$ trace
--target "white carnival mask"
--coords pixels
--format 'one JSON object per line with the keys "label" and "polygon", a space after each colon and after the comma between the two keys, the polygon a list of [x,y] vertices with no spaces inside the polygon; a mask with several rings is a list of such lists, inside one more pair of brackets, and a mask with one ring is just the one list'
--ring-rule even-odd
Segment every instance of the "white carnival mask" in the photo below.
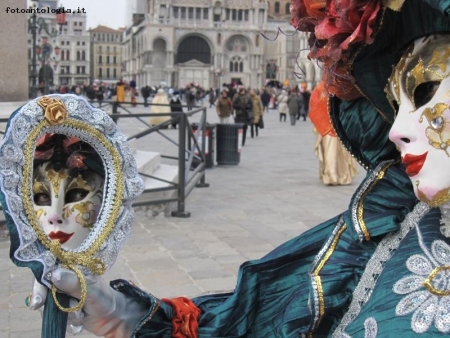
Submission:
{"label": "white carnival mask", "polygon": [[33,184],[34,210],[36,211],[37,217],[46,235],[53,241],[58,240],[63,249],[75,249],[79,247],[88,236],[97,219],[103,198],[103,185],[104,179],[92,170],[71,170],[58,164],[55,166],[53,162],[48,161],[41,164],[34,169],[33,178]]}
{"label": "white carnival mask", "polygon": [[394,142],[401,153],[402,162],[414,186],[414,191],[418,199],[432,206],[439,206],[450,200],[450,76],[450,35],[433,35],[416,40],[399,62],[390,78],[387,90],[388,97],[395,108],[398,108],[398,113],[389,135],[390,139]]}

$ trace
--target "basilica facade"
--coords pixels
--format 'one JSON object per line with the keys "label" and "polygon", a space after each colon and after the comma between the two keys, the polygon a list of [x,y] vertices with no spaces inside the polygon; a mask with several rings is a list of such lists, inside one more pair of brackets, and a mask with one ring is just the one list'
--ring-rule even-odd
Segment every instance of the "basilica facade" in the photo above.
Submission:
{"label": "basilica facade", "polygon": [[289,25],[289,1],[243,0],[129,0],[129,8],[135,8],[138,13],[132,13],[132,20],[124,33],[122,46],[123,78],[127,81],[135,80],[139,85],[183,87],[189,83],[197,83],[205,88],[218,88],[224,83],[240,83],[253,88],[263,87],[268,81],[276,80],[286,85],[293,86],[305,80],[311,89],[321,78],[320,66],[309,61],[299,50],[307,48],[307,36],[295,31]]}

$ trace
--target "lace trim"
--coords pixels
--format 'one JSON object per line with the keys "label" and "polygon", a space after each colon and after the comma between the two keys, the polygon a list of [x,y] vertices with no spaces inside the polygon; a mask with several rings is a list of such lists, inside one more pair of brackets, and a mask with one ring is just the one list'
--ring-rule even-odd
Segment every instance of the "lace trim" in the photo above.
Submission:
{"label": "lace trim", "polygon": [[430,207],[424,203],[418,203],[412,212],[407,215],[405,219],[401,224],[399,230],[386,236],[380,243],[368,263],[360,281],[354,291],[352,301],[347,312],[343,317],[341,322],[333,334],[333,337],[344,337],[349,335],[344,332],[348,325],[354,321],[360,313],[362,308],[370,298],[377,281],[383,270],[385,262],[387,262],[398,248],[401,242],[411,229],[415,227],[419,220],[429,211]]}

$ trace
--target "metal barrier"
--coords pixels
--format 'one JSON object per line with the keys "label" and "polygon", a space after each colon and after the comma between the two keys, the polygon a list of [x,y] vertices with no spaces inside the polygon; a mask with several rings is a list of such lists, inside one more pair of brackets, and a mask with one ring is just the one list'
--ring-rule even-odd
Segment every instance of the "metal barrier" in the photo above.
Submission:
{"label": "metal barrier", "polygon": [[[157,133],[174,145],[178,147],[178,157],[160,154],[162,158],[177,161],[178,169],[178,182],[172,182],[140,172],[141,177],[147,177],[167,183],[169,186],[152,189],[146,189],[133,206],[156,205],[177,202],[177,207],[175,211],[172,211],[171,216],[189,218],[191,213],[185,210],[186,199],[194,187],[210,187],[205,181],[206,155],[205,156],[206,136],[206,107],[194,107],[191,111],[185,112],[157,113],[159,114],[148,113],[133,114],[125,105],[131,105],[136,106],[145,104],[140,102],[129,102],[103,101],[99,106],[98,101],[89,101],[94,107],[106,111],[111,107],[111,118],[117,123],[119,119],[132,118],[145,125],[146,129],[127,138],[128,141],[140,139],[152,133]],[[176,197],[153,200],[149,198],[151,193],[160,192],[163,191],[176,191]],[[162,131],[167,129],[170,125],[178,124],[178,142],[172,139]],[[169,119],[157,125],[151,125],[142,118],[149,118],[150,117],[169,117]],[[189,118],[197,114],[201,114],[197,129],[193,131]],[[155,104],[147,103],[148,106],[167,106],[169,105]],[[186,146],[190,141],[193,145],[190,150]],[[0,123],[7,122],[8,119],[0,119]],[[195,158],[196,162],[195,168],[191,165]],[[5,131],[0,131],[3,135]],[[188,108],[183,105],[182,108]]]}

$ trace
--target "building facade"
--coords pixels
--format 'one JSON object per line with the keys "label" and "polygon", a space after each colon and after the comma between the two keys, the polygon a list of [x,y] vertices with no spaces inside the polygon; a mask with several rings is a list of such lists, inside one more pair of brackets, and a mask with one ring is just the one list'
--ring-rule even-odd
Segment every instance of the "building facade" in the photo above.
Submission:
{"label": "building facade", "polygon": [[[37,14],[39,21],[45,21],[47,29],[42,29],[38,30],[36,38],[36,52],[38,79],[38,83],[40,87],[45,87],[49,90],[56,90],[59,86],[64,85],[71,86],[79,84],[88,84],[90,79],[89,52],[89,35],[86,30],[86,14],[81,12],[79,13],[68,13],[66,16],[66,24],[62,26],[61,33],[56,36],[53,36],[59,31],[59,27],[56,22],[56,14],[50,11],[47,13],[41,13]],[[29,29],[28,36],[28,49],[29,73],[31,74],[32,68],[33,38]],[[46,0],[39,3],[39,8],[58,9],[57,0]]]}
{"label": "building facade", "polygon": [[[134,13],[133,24],[124,31],[123,49],[124,79],[128,81],[135,80],[139,85],[184,87],[188,83],[195,82],[206,88],[218,88],[223,83],[241,82],[245,85],[255,88],[263,87],[268,80],[276,80],[292,86],[305,80],[311,89],[318,81],[320,68],[298,53],[302,45],[306,47],[307,37],[297,33],[289,25],[288,20],[270,15],[269,9],[276,6],[267,0],[131,0],[140,4],[138,8],[143,8],[144,13]],[[313,68],[311,75],[299,70]],[[294,73],[306,73],[301,80]],[[283,2],[278,1],[280,7],[286,7]]]}
{"label": "building facade", "polygon": [[99,81],[106,83],[116,83],[122,76],[122,46],[124,28],[116,30],[105,26],[99,25],[96,28],[89,30],[90,38],[90,50],[91,68],[90,72],[92,77],[90,82]]}

